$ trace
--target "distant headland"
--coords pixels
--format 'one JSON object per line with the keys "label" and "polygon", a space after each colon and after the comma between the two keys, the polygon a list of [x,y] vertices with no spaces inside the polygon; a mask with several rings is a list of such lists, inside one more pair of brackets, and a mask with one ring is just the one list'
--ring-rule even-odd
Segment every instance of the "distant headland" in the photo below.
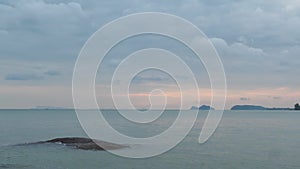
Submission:
{"label": "distant headland", "polygon": [[236,105],[232,107],[231,110],[295,110],[292,108],[269,108],[257,105]]}

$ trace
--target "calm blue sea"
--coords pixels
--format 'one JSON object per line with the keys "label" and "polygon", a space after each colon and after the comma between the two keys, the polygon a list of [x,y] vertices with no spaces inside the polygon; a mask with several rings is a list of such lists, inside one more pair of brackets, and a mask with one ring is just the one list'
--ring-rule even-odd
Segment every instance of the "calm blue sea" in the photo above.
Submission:
{"label": "calm blue sea", "polygon": [[[203,122],[206,116],[206,112],[200,112],[196,124],[188,136],[177,146],[170,151],[161,155],[155,157],[144,159],[130,159],[116,156],[107,152],[78,150],[56,144],[40,145],[13,146],[17,144],[33,142],[59,137],[80,136],[86,136],[76,117],[76,113],[72,110],[0,110],[0,169],[93,169],[103,168],[108,169],[118,169],[122,168],[129,169],[215,169],[300,169],[300,112],[292,111],[226,111],[219,127],[216,132],[207,143],[201,145],[197,143]],[[139,137],[144,137],[154,135],[164,130],[169,127],[177,116],[177,111],[166,111],[161,118],[152,124],[138,127],[119,117],[117,113],[113,111],[105,112],[107,120],[118,130],[128,135]]]}

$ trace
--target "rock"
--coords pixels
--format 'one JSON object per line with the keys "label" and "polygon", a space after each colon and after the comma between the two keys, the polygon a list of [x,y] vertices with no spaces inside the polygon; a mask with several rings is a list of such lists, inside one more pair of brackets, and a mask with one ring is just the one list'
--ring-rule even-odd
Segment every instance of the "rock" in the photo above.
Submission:
{"label": "rock", "polygon": [[[66,137],[64,138],[57,138],[50,140],[31,143],[29,144],[40,144],[51,143],[55,143],[64,144],[62,145],[73,147],[77,149],[86,150],[97,150],[101,151],[106,150],[112,150],[124,148],[128,147],[130,147],[126,145],[122,145],[108,142],[97,140],[93,140],[89,138],[73,137]],[[100,144],[101,146],[101,147],[99,146]]]}

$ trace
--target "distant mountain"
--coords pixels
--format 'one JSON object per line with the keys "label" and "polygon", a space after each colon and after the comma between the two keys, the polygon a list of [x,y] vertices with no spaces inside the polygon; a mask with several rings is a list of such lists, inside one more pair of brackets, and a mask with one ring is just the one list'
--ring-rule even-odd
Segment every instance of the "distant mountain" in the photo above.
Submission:
{"label": "distant mountain", "polygon": [[67,109],[69,108],[59,107],[45,106],[37,106],[30,109],[43,110],[52,110],[63,109]]}
{"label": "distant mountain", "polygon": [[236,105],[232,107],[231,110],[294,110],[290,108],[267,108],[262,106],[254,105]]}
{"label": "distant mountain", "polygon": [[191,110],[216,110],[214,108],[206,105],[203,105],[199,107],[193,106],[189,109]]}
{"label": "distant mountain", "polygon": [[262,106],[252,105],[236,105],[232,107],[231,110],[266,110],[268,109]]}

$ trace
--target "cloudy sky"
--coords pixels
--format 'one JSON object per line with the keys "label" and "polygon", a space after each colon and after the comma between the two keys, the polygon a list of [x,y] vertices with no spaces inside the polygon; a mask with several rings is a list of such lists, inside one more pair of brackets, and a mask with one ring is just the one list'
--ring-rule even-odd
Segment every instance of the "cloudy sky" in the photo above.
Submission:
{"label": "cloudy sky", "polygon": [[[214,1],[206,0],[162,1],[134,0],[122,1],[112,0],[108,1],[90,0],[0,0],[0,108],[28,108],[38,106],[72,107],[72,75],[75,62],[80,50],[86,41],[95,31],[108,22],[123,16],[139,12],[164,12],[183,17],[197,26],[207,35],[215,46],[224,65],[228,86],[227,109],[234,104],[259,104],[271,107],[292,107],[295,102],[300,102],[300,82],[299,78],[300,62],[300,0],[255,0],[249,1],[229,0],[218,0]],[[161,47],[176,52],[183,55],[189,64],[198,76],[196,77],[200,85],[201,104],[210,104],[210,92],[207,77],[204,69],[193,64],[193,57],[186,53],[184,47],[180,48],[178,43],[162,37],[152,36],[154,37],[136,37],[116,47],[108,56],[101,72],[107,76],[97,78],[97,94],[101,107],[110,108],[111,104],[107,99],[107,83],[105,79],[109,77],[114,67],[120,62],[122,57],[129,54],[135,50],[150,47]],[[155,88],[163,88],[170,98],[169,108],[173,108],[179,100],[179,95],[172,79],[160,72],[143,72],[133,80],[131,100],[139,107],[148,107],[147,92]],[[186,108],[199,103],[193,100],[183,106]]]}

